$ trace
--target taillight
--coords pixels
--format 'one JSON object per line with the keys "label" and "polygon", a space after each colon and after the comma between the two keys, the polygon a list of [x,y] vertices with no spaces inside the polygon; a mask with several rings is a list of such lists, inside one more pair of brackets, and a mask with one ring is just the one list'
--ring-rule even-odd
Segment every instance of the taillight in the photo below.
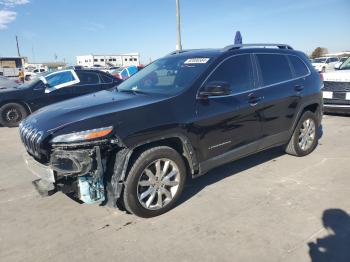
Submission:
{"label": "taillight", "polygon": [[323,73],[320,73],[320,77],[321,81],[324,81]]}

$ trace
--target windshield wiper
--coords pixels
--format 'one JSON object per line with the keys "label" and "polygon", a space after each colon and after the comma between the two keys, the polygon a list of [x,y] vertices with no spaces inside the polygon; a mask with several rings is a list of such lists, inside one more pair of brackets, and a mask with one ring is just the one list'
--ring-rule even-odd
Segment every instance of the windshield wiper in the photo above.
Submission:
{"label": "windshield wiper", "polygon": [[137,89],[118,89],[117,87],[117,91],[119,92],[122,92],[136,94],[144,94],[146,93],[142,91]]}

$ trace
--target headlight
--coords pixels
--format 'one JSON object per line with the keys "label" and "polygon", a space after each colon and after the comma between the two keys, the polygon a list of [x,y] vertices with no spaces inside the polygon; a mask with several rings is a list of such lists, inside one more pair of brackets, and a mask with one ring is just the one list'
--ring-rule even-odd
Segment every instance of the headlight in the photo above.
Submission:
{"label": "headlight", "polygon": [[89,130],[78,132],[76,132],[68,134],[60,135],[56,137],[51,140],[52,143],[61,143],[78,142],[95,139],[97,138],[101,138],[106,136],[112,132],[113,128],[112,126],[108,127],[107,127]]}

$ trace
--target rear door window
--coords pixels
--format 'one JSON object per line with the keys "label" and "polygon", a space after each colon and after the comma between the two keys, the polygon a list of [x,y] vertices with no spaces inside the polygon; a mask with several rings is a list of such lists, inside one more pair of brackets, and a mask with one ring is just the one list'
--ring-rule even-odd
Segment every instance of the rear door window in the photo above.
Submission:
{"label": "rear door window", "polygon": [[83,84],[99,84],[100,82],[100,80],[97,73],[91,72],[77,71],[77,74],[80,80],[80,83]]}
{"label": "rear door window", "polygon": [[297,56],[289,55],[288,57],[293,67],[294,71],[296,77],[301,77],[305,76],[309,74],[309,71],[304,62],[299,58]]}
{"label": "rear door window", "polygon": [[290,80],[293,76],[286,56],[281,54],[256,54],[257,60],[260,67],[261,76],[262,78],[262,82],[263,86],[271,85]]}
{"label": "rear door window", "polygon": [[209,78],[207,82],[216,81],[224,81],[230,83],[231,89],[233,93],[238,93],[247,91],[253,88],[253,69],[252,64],[251,57],[248,53],[247,55],[238,55],[230,58],[223,62],[214,72]]}
{"label": "rear door window", "polygon": [[103,74],[100,74],[100,77],[103,83],[112,83],[113,81],[114,80],[112,76],[111,77]]}

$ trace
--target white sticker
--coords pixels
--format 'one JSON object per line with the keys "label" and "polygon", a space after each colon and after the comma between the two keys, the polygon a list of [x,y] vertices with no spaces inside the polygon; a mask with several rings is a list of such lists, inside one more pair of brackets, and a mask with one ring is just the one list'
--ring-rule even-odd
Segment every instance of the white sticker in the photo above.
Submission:
{"label": "white sticker", "polygon": [[334,98],[333,97],[333,92],[327,91],[323,91],[323,98],[330,99]]}
{"label": "white sticker", "polygon": [[347,92],[346,95],[346,100],[350,100],[350,92]]}
{"label": "white sticker", "polygon": [[203,64],[207,63],[210,59],[211,58],[189,58],[191,59],[187,59],[184,63],[185,64]]}

